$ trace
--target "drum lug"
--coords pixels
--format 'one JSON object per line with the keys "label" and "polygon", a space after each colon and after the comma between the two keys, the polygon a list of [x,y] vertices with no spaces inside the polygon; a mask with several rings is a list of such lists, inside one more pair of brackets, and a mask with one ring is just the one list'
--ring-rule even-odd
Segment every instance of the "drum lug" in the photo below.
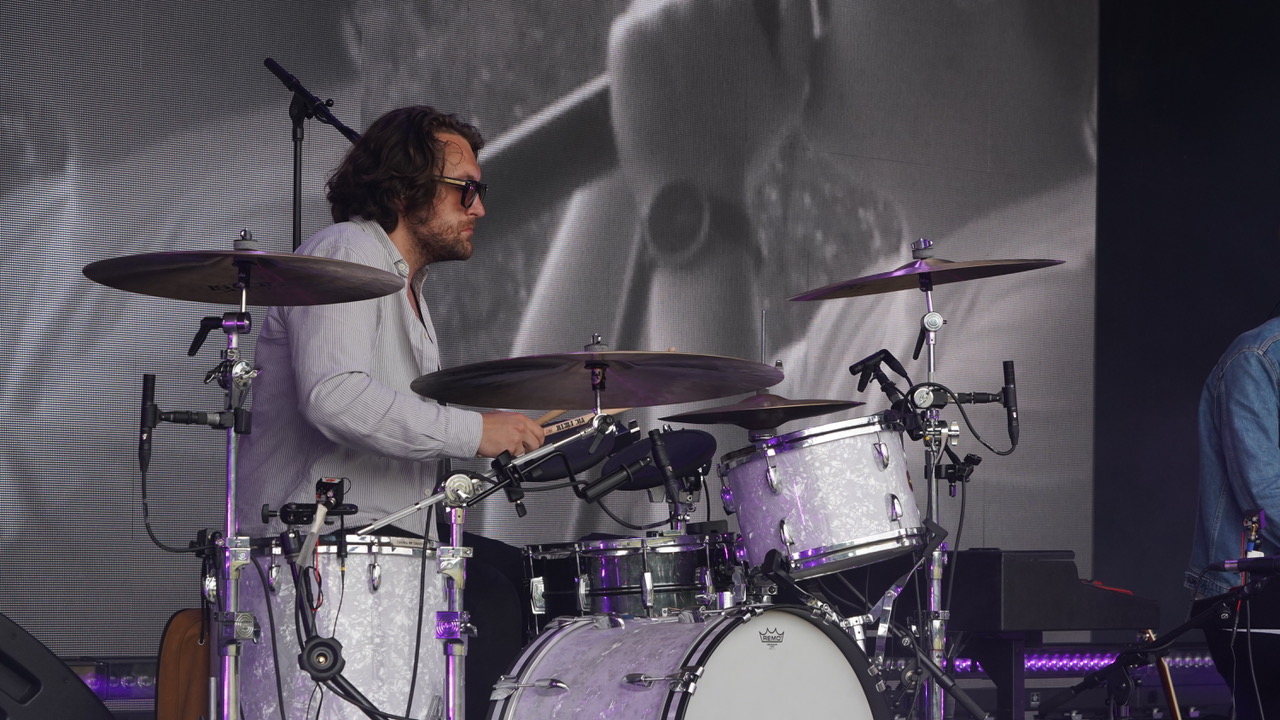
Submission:
{"label": "drum lug", "polygon": [[711,594],[715,591],[711,568],[704,566],[700,566],[695,572],[696,578],[695,582],[699,587],[701,591],[700,596],[706,596],[709,603]]}
{"label": "drum lug", "polygon": [[624,676],[624,682],[628,684],[648,688],[658,682],[665,682],[670,683],[670,692],[687,692],[691,694],[696,690],[696,684],[703,673],[703,668],[699,666],[686,666],[681,668],[676,672],[666,676],[651,676],[640,673],[630,673]]}
{"label": "drum lug", "polygon": [[890,450],[888,444],[881,442],[876,442],[873,447],[874,447],[881,469],[885,470],[889,468],[891,460]]}
{"label": "drum lug", "polygon": [[735,514],[737,509],[734,500],[733,489],[727,484],[722,486],[720,493],[723,506],[726,514]]}
{"label": "drum lug", "polygon": [[777,467],[773,451],[769,451],[767,458],[767,464],[765,470],[765,479],[768,487],[775,495],[780,494],[780,479],[777,475]]}
{"label": "drum lug", "polygon": [[511,676],[502,676],[494,686],[490,697],[490,701],[500,701],[512,695],[516,690],[530,688],[547,690],[557,694],[570,691],[569,685],[556,678],[539,679],[526,683],[519,682],[517,677]]}
{"label": "drum lug", "polygon": [[545,586],[543,577],[534,577],[530,579],[530,590],[532,613],[540,615],[546,613],[545,594]]}
{"label": "drum lug", "polygon": [[208,602],[217,604],[218,600],[218,578],[213,574],[203,576],[203,595]]}
{"label": "drum lug", "polygon": [[888,518],[890,522],[897,522],[904,516],[905,512],[900,499],[895,494],[891,493],[887,495],[888,513]]}
{"label": "drum lug", "polygon": [[368,581],[370,590],[374,592],[378,591],[381,583],[382,571],[381,565],[376,555],[373,560],[368,566]]}
{"label": "drum lug", "polygon": [[267,570],[267,586],[270,592],[274,595],[278,590],[278,579],[280,571],[280,566],[273,554],[272,561]]}
{"label": "drum lug", "polygon": [[785,518],[779,521],[779,537],[784,546],[790,547],[794,545],[795,543],[788,528],[787,520]]}
{"label": "drum lug", "polygon": [[589,592],[591,588],[591,579],[589,575],[585,574],[580,574],[577,579],[577,591],[576,595],[577,599],[578,611],[585,614],[589,612]]}
{"label": "drum lug", "polygon": [[610,615],[598,615],[594,617],[594,622],[597,629],[621,629],[625,628],[626,624],[623,618],[616,615],[608,614]]}

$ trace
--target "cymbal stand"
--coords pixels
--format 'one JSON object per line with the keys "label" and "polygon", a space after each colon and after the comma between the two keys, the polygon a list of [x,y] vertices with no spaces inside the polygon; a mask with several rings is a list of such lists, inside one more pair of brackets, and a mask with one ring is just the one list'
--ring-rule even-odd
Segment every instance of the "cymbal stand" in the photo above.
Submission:
{"label": "cymbal stand", "polygon": [[[226,392],[226,414],[233,418],[232,424],[220,423],[214,427],[226,428],[226,480],[224,530],[221,542],[223,553],[218,575],[215,619],[219,672],[217,692],[210,692],[210,717],[236,720],[239,712],[240,649],[242,641],[254,638],[255,622],[251,613],[239,611],[238,583],[241,569],[250,562],[250,538],[239,536],[236,515],[238,436],[251,430],[250,412],[242,407],[257,371],[239,355],[239,335],[251,333],[252,321],[247,309],[247,290],[250,286],[250,264],[239,264],[235,286],[240,292],[240,308],[238,312],[225,313],[218,324],[227,337],[227,347],[222,353],[222,361],[205,375],[205,383],[216,380]],[[216,318],[204,318],[201,330],[188,354],[193,356]],[[235,250],[257,249],[251,235],[246,229],[235,244]]]}
{"label": "cymbal stand", "polygon": [[[682,482],[676,478],[660,431],[654,430],[649,433],[654,460],[662,475],[670,519],[670,530],[677,532],[683,531],[687,519],[686,506],[680,501]],[[587,361],[584,366],[589,370],[594,401],[594,413],[599,416],[603,408],[601,394],[606,388],[608,362]],[[584,352],[609,352],[609,346],[604,343],[600,334],[594,333],[590,344],[584,346]]]}
{"label": "cymbal stand", "polygon": [[[946,561],[946,543],[941,543],[929,553],[927,609],[929,617],[926,636],[930,661],[941,668],[945,661],[945,651],[947,612],[943,608],[943,572]],[[931,408],[923,411],[925,466],[925,477],[928,496],[928,519],[935,520],[940,507],[939,482],[935,471],[945,442],[956,443],[957,428],[950,427],[940,417],[940,409]],[[933,280],[930,273],[921,273],[919,277],[920,290],[925,294],[926,313],[921,319],[921,330],[916,343],[913,359],[918,359],[922,346],[927,350],[927,381],[935,382],[937,333],[945,323],[943,316],[934,309],[932,296]],[[944,692],[936,677],[932,675],[922,684],[927,720],[944,720],[946,711]],[[929,239],[922,238],[911,245],[913,258],[919,260],[931,257],[933,244]]]}

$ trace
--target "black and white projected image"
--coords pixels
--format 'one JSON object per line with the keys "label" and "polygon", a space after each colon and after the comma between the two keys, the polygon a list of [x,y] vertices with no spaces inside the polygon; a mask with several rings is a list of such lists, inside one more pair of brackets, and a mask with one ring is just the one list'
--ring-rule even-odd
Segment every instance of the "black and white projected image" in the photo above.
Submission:
{"label": "black and white projected image", "polygon": [[[262,65],[274,57],[357,131],[388,108],[421,103],[458,111],[490,140],[479,160],[490,189],[471,261],[433,267],[427,290],[447,365],[580,349],[598,332],[614,350],[678,351],[784,363],[778,396],[867,402],[864,407],[786,424],[787,433],[870,414],[886,406],[874,385],[860,394],[847,366],[886,347],[924,381],[925,363],[909,359],[926,307],[917,290],[803,304],[786,298],[835,282],[888,271],[910,260],[908,244],[926,236],[945,260],[1048,258],[1065,264],[1013,275],[937,286],[932,301],[948,322],[938,334],[936,380],[961,392],[1000,390],[1002,361],[1016,362],[1022,428],[1020,448],[1008,459],[986,452],[962,425],[957,450],[985,456],[969,484],[962,546],[1074,550],[1083,577],[1091,558],[1093,298],[1097,5],[1086,2],[699,1],[563,2],[472,3],[465,14],[447,2],[127,4],[9,2],[0,11],[3,168],[0,214],[11,335],[0,368],[6,439],[0,454],[0,609],[61,654],[153,654],[168,614],[199,603],[198,562],[155,549],[143,530],[136,455],[141,374],[155,373],[161,409],[219,410],[222,392],[202,381],[226,339],[215,332],[195,359],[185,354],[202,318],[231,308],[156,298],[98,286],[80,273],[89,262],[138,253],[223,249],[246,227],[271,251],[291,249],[290,93]],[[183,547],[199,529],[221,526],[225,472],[222,433],[164,424],[156,432],[149,489],[153,525],[165,541]],[[529,494],[523,519],[498,495],[469,517],[470,530],[516,545],[571,542],[589,533],[636,534],[563,490]],[[322,186],[348,144],[332,127],[305,125],[302,235],[330,224]],[[659,522],[667,511],[638,492],[616,492],[603,500],[619,516],[641,524]],[[741,396],[625,412],[647,433],[669,415],[736,402]],[[970,410],[977,430],[997,448],[1007,447],[1004,411],[991,405]],[[739,427],[699,426],[717,437],[716,459],[749,443]],[[923,503],[921,450],[906,444],[918,502]],[[939,519],[956,532],[960,502],[944,493]],[[725,518],[711,470],[712,502],[699,505],[697,517]]]}
{"label": "black and white projected image", "polygon": [[[928,379],[926,355],[910,360],[926,308],[924,293],[912,291],[809,303],[786,302],[787,297],[845,280],[889,271],[911,260],[909,244],[921,236],[933,240],[937,257],[950,260],[1057,259],[1065,264],[1010,276],[937,286],[932,307],[948,321],[937,336],[935,380],[961,392],[1000,390],[1005,359],[1015,361],[1022,421],[1021,445],[1012,457],[997,457],[977,444],[969,427],[960,428],[960,449],[985,456],[970,483],[962,546],[1074,550],[1085,573],[1090,559],[1093,275],[1096,109],[1096,7],[1079,3],[776,4],[668,2],[635,4],[612,24],[607,60],[609,119],[617,149],[617,165],[574,191],[556,229],[511,354],[573,351],[598,331],[616,349],[670,349],[782,363],[787,379],[769,391],[785,397],[867,402],[864,408],[788,424],[787,433],[876,412],[887,404],[875,384],[861,393],[847,367],[884,347],[904,362],[914,382]],[[620,530],[600,512],[563,497],[534,497],[528,519],[485,516],[483,530],[520,543]],[[615,493],[603,502],[639,524],[660,521],[666,510],[638,493]],[[977,431],[998,449],[1009,447],[1004,412],[993,406],[971,408]],[[726,404],[729,400],[632,412],[645,432],[660,426],[659,417]],[[748,446],[742,428],[700,426],[715,431],[718,456]],[[923,450],[908,443],[917,497],[924,511]],[[953,533],[958,529],[959,500],[944,500],[938,515]],[[560,122],[573,122],[586,113],[563,111]],[[718,499],[711,500],[712,517],[724,517]]]}

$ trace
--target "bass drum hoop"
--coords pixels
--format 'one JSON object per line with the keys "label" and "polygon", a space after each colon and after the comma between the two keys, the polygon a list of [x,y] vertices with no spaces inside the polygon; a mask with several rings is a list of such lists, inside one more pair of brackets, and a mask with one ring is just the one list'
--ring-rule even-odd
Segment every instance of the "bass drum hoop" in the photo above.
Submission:
{"label": "bass drum hoop", "polygon": [[[891,720],[892,714],[870,671],[870,662],[854,640],[832,623],[824,620],[816,612],[801,606],[777,605],[753,606],[746,612],[732,613],[722,629],[718,624],[704,632],[683,659],[681,666],[704,665],[720,645],[736,628],[755,616],[755,608],[762,608],[760,614],[770,611],[781,611],[811,622],[829,638],[853,668],[858,678],[874,720]],[[669,690],[661,717],[676,720],[682,719],[694,694],[686,692],[676,692]],[[672,715],[672,701],[678,697],[678,702]]]}
{"label": "bass drum hoop", "polygon": [[[855,641],[834,624],[823,619],[813,611],[802,606],[778,605],[755,605],[737,607],[721,611],[710,611],[705,614],[723,616],[724,620],[707,627],[683,656],[681,666],[702,665],[738,626],[760,614],[771,611],[781,611],[808,621],[829,638],[849,663],[857,676],[873,720],[892,720],[893,716],[883,695],[876,687],[876,676],[872,675],[870,661]],[[597,615],[562,619],[551,624],[522,653],[518,663],[509,672],[508,677],[523,680],[530,669],[539,666],[547,653],[561,637],[559,631],[572,626],[584,626],[589,622],[608,622],[611,616]],[[659,717],[665,720],[683,720],[692,693],[668,690]],[[508,712],[520,693],[515,692],[499,700],[491,701],[487,719],[500,720],[511,717]]]}

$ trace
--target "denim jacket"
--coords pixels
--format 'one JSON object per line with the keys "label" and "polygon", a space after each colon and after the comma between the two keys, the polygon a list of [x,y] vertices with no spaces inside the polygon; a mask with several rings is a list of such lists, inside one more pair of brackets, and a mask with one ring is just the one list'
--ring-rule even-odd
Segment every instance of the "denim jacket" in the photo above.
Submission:
{"label": "denim jacket", "polygon": [[1200,481],[1198,515],[1185,584],[1200,597],[1219,594],[1239,583],[1239,574],[1206,570],[1211,563],[1243,557],[1243,522],[1247,511],[1261,509],[1267,518],[1258,550],[1270,555],[1280,551],[1280,317],[1238,336],[1221,358],[1204,384],[1199,412]]}

